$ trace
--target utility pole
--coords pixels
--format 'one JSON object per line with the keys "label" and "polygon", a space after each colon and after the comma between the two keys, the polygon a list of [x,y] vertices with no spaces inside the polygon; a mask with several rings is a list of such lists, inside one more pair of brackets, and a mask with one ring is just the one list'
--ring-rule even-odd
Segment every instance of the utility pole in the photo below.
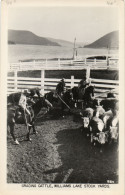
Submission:
{"label": "utility pole", "polygon": [[109,69],[109,46],[107,45],[108,54],[107,57],[107,69]]}
{"label": "utility pole", "polygon": [[73,59],[75,59],[76,51],[75,53],[76,49],[76,45],[75,47],[76,42],[76,38],[75,37],[74,42],[73,55]]}

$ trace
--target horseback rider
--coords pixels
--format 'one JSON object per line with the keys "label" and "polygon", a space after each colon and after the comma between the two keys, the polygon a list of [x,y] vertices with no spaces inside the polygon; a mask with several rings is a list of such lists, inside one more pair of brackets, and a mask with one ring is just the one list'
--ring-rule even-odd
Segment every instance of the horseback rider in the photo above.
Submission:
{"label": "horseback rider", "polygon": [[89,83],[86,77],[87,76],[84,76],[82,80],[79,82],[78,87],[80,89],[85,89],[87,85],[88,87],[90,83],[90,81]]}
{"label": "horseback rider", "polygon": [[56,87],[56,91],[58,95],[63,95],[66,90],[66,87],[65,80],[66,79],[62,78],[59,83],[58,83]]}
{"label": "horseback rider", "polygon": [[25,124],[29,126],[33,126],[31,124],[27,122],[27,116],[25,115],[28,115],[29,119],[30,122],[31,120],[31,114],[28,108],[27,107],[27,96],[29,93],[29,91],[28,90],[24,90],[23,94],[22,92],[21,94],[18,105],[19,105],[23,112],[24,120],[25,120]]}

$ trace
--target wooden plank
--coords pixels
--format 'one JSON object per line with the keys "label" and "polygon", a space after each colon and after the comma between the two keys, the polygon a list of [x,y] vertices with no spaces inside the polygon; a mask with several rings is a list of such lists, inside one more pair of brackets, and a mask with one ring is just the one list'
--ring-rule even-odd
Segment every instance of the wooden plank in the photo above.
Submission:
{"label": "wooden plank", "polygon": [[16,82],[14,81],[7,81],[7,84],[14,84]]}
{"label": "wooden plank", "polygon": [[19,90],[19,87],[21,89],[22,88],[26,89],[31,88],[29,89],[36,87],[41,88],[41,85],[33,85],[35,86],[31,85],[19,85],[17,86]]}
{"label": "wooden plank", "polygon": [[[58,82],[62,79],[49,78],[45,78],[44,81],[46,82],[47,81]],[[69,78],[69,80],[70,80],[70,79]]]}
{"label": "wooden plank", "polygon": [[91,78],[91,82],[95,82],[104,83],[112,83],[119,84],[119,81],[115,80],[111,80],[101,79],[95,79]]}
{"label": "wooden plank", "polygon": [[94,83],[92,84],[96,87],[105,88],[118,88],[118,86],[116,85],[112,85],[100,84],[94,84]]}
{"label": "wooden plank", "polygon": [[27,81],[29,80],[34,81],[32,80],[37,81],[41,81],[41,78],[35,78],[23,77],[18,77],[17,81],[18,79],[18,81],[20,80]]}
{"label": "wooden plank", "polygon": [[21,84],[19,85],[23,84],[21,85],[25,84],[29,85],[27,84],[32,85],[30,84],[35,85],[40,85],[42,83],[38,82],[35,81],[35,82],[30,81],[32,82],[28,81],[30,82],[24,81],[18,81],[18,85]]}
{"label": "wooden plank", "polygon": [[14,77],[7,77],[7,80],[14,80]]}
{"label": "wooden plank", "polygon": [[[97,92],[102,93],[106,92],[110,91],[109,92],[113,90],[111,89],[112,90],[108,89],[110,90],[106,89],[108,90],[104,89],[97,89],[96,87],[95,92],[96,93]],[[117,91],[117,89],[115,90]],[[119,92],[115,92],[117,93]]]}

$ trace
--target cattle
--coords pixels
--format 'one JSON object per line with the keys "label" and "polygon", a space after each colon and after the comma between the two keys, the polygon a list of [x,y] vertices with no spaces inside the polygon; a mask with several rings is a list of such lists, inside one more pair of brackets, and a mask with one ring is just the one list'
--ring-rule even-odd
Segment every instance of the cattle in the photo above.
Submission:
{"label": "cattle", "polygon": [[99,117],[101,117],[105,112],[105,108],[104,110],[103,106],[100,105],[96,106],[96,107],[95,111],[99,113]]}
{"label": "cattle", "polygon": [[103,122],[105,127],[105,132],[107,130],[109,126],[109,122],[112,118],[113,116],[113,112],[110,110],[106,112],[101,115],[100,118],[101,118]]}
{"label": "cattle", "polygon": [[113,139],[116,143],[117,142],[119,133],[118,132],[118,127],[110,127],[110,134],[111,142]]}
{"label": "cattle", "polygon": [[[104,128],[104,123],[103,122],[99,117],[99,111],[97,111],[95,110],[93,114],[93,117],[90,122],[90,126],[91,138],[91,143],[94,143],[95,146],[95,141],[97,141],[101,140],[101,137],[105,138],[104,137],[104,134],[102,133],[101,135],[100,132],[103,132]],[[99,142],[102,143],[102,141]],[[99,136],[100,138],[98,138]]]}
{"label": "cattle", "polygon": [[109,130],[110,136],[110,143],[114,142],[112,141],[117,142],[118,141],[119,129],[119,117],[117,111],[114,116],[112,118],[110,122]]}
{"label": "cattle", "polygon": [[100,104],[101,105],[102,105],[105,110],[105,111],[112,110],[116,108],[118,109],[118,100],[115,98],[109,98],[111,99],[106,99],[101,101]]}
{"label": "cattle", "polygon": [[87,132],[87,136],[89,136],[89,132],[90,134],[89,129],[89,124],[93,116],[93,114],[94,110],[91,108],[87,108],[82,112],[80,112],[81,117],[82,115],[83,125],[83,129],[85,130],[86,128]]}
{"label": "cattle", "polygon": [[108,142],[108,132],[100,132],[95,135],[97,136],[92,136],[91,139],[92,142],[96,141],[100,144],[106,144],[104,143]]}

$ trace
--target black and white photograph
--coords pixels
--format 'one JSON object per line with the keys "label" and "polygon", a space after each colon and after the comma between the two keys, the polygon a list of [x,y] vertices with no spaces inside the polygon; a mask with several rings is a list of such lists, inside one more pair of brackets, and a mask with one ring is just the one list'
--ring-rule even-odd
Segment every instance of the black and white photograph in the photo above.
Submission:
{"label": "black and white photograph", "polygon": [[[34,4],[30,4],[16,5],[16,0],[1,2],[7,4],[6,46],[7,50],[6,55],[6,81],[4,87],[6,99],[6,104],[4,108],[6,111],[5,117],[6,125],[4,131],[6,143],[6,184],[21,184],[23,188],[43,185],[45,184],[55,189],[67,189],[72,187],[87,188],[93,190],[98,183],[98,189],[108,190],[112,186],[116,186],[120,184],[124,177],[120,176],[122,171],[120,167],[120,158],[122,155],[124,163],[123,151],[121,151],[121,143],[124,144],[123,140],[124,134],[124,127],[119,120],[124,118],[124,104],[121,110],[121,105],[123,101],[119,93],[124,93],[124,83],[120,84],[121,76],[124,70],[121,57],[120,48],[122,29],[121,31],[120,8],[122,13],[124,5],[121,0],[117,1],[105,1],[104,5],[89,4],[84,6],[69,4],[62,6],[54,4],[49,6]],[[121,193],[116,190],[116,194],[123,194],[121,188]]]}

